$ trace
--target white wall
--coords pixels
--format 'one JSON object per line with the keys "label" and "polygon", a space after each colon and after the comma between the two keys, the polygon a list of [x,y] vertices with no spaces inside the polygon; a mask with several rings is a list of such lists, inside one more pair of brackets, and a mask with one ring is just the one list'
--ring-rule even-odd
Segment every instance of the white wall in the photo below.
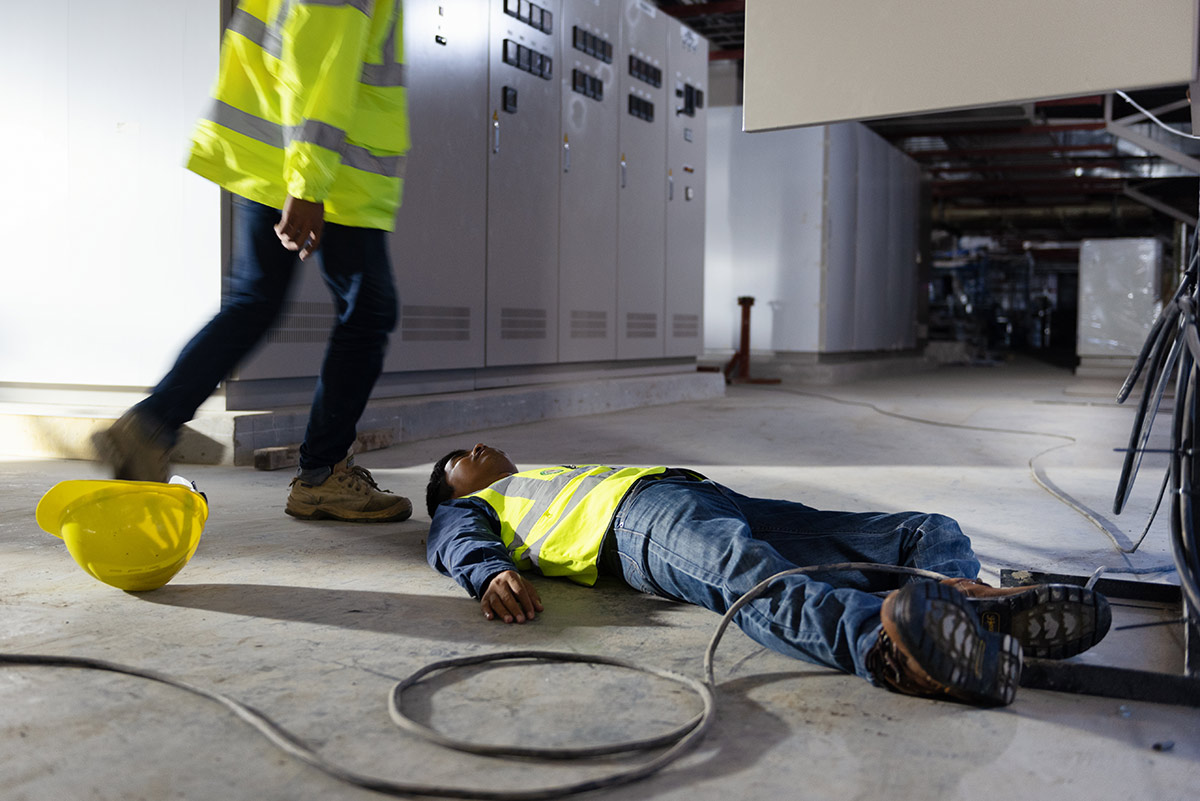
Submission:
{"label": "white wall", "polygon": [[858,352],[905,349],[915,346],[919,168],[912,160],[865,127],[855,122],[762,133],[743,133],[740,107],[710,109],[705,302],[705,348],[716,352],[737,348],[740,335],[739,295],[755,296],[751,319],[751,350],[814,353]]}
{"label": "white wall", "polygon": [[753,136],[741,132],[741,107],[722,107],[709,109],[708,192],[705,265],[705,349],[737,348],[740,331],[739,295],[753,296],[751,340],[753,349],[815,350],[818,343],[822,214],[823,128]]}
{"label": "white wall", "polygon": [[0,34],[0,105],[5,111],[0,131],[4,189],[0,194],[0,232],[5,248],[0,300],[0,382],[96,384],[144,387],[156,383],[182,345],[218,307],[220,294],[219,190],[182,168],[189,135],[216,74],[220,30],[219,5],[211,0],[68,0],[57,3],[6,3]]}

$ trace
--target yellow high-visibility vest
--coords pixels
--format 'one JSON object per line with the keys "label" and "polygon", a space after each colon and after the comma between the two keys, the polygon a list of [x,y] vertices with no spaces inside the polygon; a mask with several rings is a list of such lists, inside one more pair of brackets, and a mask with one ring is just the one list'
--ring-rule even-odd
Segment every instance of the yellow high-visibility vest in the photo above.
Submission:
{"label": "yellow high-visibility vest", "polygon": [[621,500],[637,480],[666,472],[666,467],[633,468],[586,465],[529,470],[513,474],[468,497],[479,497],[495,511],[500,521],[502,541],[519,569],[534,567],[545,576],[562,576],[588,586],[594,584],[598,576],[598,560],[603,539]]}
{"label": "yellow high-visibility vest", "polygon": [[241,0],[223,36],[219,73],[209,112],[198,122],[186,167],[234,193],[279,209],[288,195],[324,204],[326,220],[344,225],[393,230],[400,201],[406,154],[410,146],[406,99],[401,0]]}

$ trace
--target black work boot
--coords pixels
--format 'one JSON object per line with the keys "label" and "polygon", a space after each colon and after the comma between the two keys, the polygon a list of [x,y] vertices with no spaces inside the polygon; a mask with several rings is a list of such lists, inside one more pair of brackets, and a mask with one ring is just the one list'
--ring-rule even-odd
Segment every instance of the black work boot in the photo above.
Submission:
{"label": "black work boot", "polygon": [[981,706],[1007,705],[1013,701],[1020,678],[1022,653],[1019,643],[1009,635],[989,632],[984,628],[964,595],[951,587],[931,582],[908,584],[888,595],[881,610],[882,630],[878,640],[867,655],[868,665],[878,683],[904,694],[962,701]]}
{"label": "black work boot", "polygon": [[964,594],[988,631],[1010,634],[1018,639],[1026,657],[1064,659],[1081,653],[1099,642],[1111,627],[1111,610],[1107,599],[1101,594],[1076,585],[1062,584],[1048,584],[1001,588],[995,588],[971,579],[959,578],[942,581],[943,585],[951,586]]}

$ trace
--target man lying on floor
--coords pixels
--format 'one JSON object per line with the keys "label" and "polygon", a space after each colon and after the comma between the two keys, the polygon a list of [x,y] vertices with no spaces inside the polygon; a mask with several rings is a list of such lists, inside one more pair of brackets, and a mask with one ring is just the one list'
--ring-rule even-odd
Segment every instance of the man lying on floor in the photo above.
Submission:
{"label": "man lying on floor", "polygon": [[615,575],[637,590],[724,613],[738,598],[767,577],[800,566],[864,562],[920,568],[949,577],[942,582],[874,571],[786,575],[737,612],[733,621],[753,640],[780,653],[856,674],[869,681],[906,694],[954,699],[980,705],[1010,704],[1019,682],[1022,657],[1065,658],[1086,650],[1105,636],[1112,618],[1102,595],[1069,584],[996,589],[976,581],[980,565],[957,522],[942,515],[910,512],[894,514],[821,511],[796,502],[747,497],[686,469],[655,467],[564,466],[520,472],[503,451],[480,444],[469,451],[455,450],[436,463],[427,490],[427,507],[432,519],[427,556],[432,567],[458,581],[480,603],[485,618],[522,623],[544,610],[536,589],[518,570],[529,568],[591,586],[600,574]]}

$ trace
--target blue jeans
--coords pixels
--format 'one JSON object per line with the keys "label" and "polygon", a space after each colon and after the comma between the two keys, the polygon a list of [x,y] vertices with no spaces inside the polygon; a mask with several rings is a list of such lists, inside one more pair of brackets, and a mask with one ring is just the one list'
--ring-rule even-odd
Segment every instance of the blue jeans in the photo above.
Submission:
{"label": "blue jeans", "polygon": [[[976,577],[980,566],[966,537],[953,519],[940,515],[911,512],[892,514],[821,511],[796,502],[747,497],[713,482],[668,478],[645,484],[622,504],[614,517],[614,533],[624,581],[637,590],[705,607],[722,614],[743,594],[764,579],[791,568],[856,561],[916,567],[955,577]],[[882,598],[874,593],[895,589],[911,577],[896,574],[842,571],[787,576],[774,582],[767,591],[738,611],[733,620],[752,640],[781,653],[869,678],[865,654],[879,636]]]}
{"label": "blue jeans", "polygon": [[[356,436],[356,426],[382,368],[388,338],[397,321],[397,298],[387,247],[387,233],[381,230],[326,223],[318,254],[323,278],[332,295],[337,316],[327,345],[300,454],[300,469],[328,468],[345,458]],[[174,443],[179,427],[193,418],[198,407],[261,340],[279,316],[300,260],[281,245],[274,229],[281,211],[234,195],[232,272],[220,312],[184,347],[173,367],[136,410],[158,426],[158,434],[166,446]]]}

